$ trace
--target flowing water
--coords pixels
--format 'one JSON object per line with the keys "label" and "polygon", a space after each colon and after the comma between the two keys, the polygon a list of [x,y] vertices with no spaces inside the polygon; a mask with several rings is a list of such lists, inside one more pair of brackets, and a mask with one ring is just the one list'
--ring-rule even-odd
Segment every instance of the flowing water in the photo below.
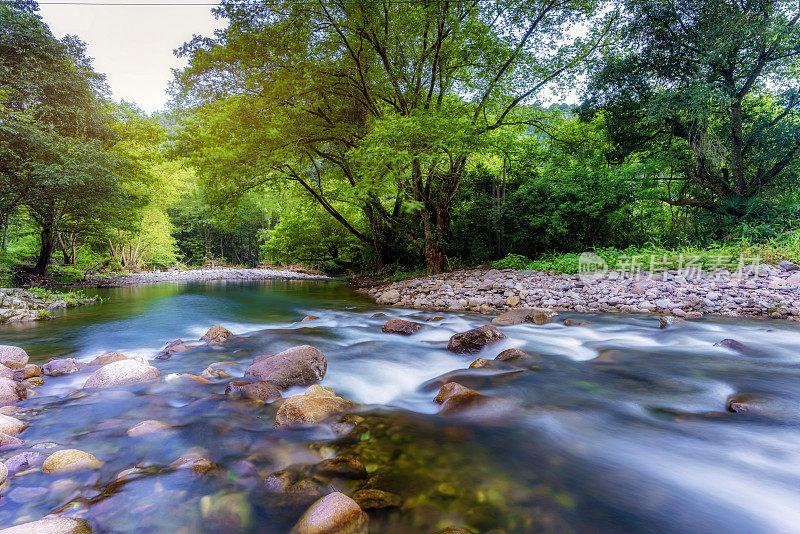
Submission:
{"label": "flowing water", "polygon": [[[371,532],[432,532],[454,524],[479,532],[799,532],[800,521],[800,329],[794,323],[758,320],[703,319],[660,331],[656,317],[565,313],[554,324],[503,327],[506,339],[476,355],[456,355],[445,349],[450,335],[487,323],[484,316],[378,308],[339,282],[167,284],[100,290],[105,303],[69,311],[52,322],[0,327],[0,343],[25,347],[34,363],[59,355],[85,361],[112,350],[150,359],[171,339],[197,339],[214,323],[242,336],[217,346],[188,350],[167,361],[152,361],[167,379],[129,388],[99,391],[79,390],[91,370],[47,379],[36,395],[21,403],[31,426],[19,436],[26,441],[22,448],[0,452],[0,460],[28,450],[46,453],[63,446],[88,451],[106,463],[98,470],[60,475],[32,469],[11,479],[0,503],[0,527],[31,520],[56,512],[86,519],[101,532],[287,532],[313,499],[266,492],[262,479],[286,467],[303,474],[323,457],[343,455],[359,458],[371,475],[364,481],[314,479],[316,483],[350,493],[363,486],[397,493],[400,507],[370,511]],[[171,373],[199,373],[212,362],[227,361],[230,375],[241,376],[256,354],[271,354],[304,343],[322,349],[329,363],[323,383],[343,397],[361,403],[354,431],[342,438],[325,426],[274,430],[275,406],[224,396],[226,381],[203,384]],[[444,380],[452,380],[504,401],[491,411],[472,415],[439,416],[433,398]],[[536,366],[466,369],[476,357],[489,358],[513,346],[538,356]],[[220,467],[202,476],[168,465],[185,452],[201,450]],[[380,332],[387,317],[371,318],[377,311],[426,323],[420,332],[408,338]],[[741,392],[757,396],[760,412],[726,413],[726,397]],[[176,426],[166,432],[129,438],[125,430],[145,419],[157,419]],[[714,344],[731,337],[755,349],[745,355]],[[588,326],[566,327],[559,322],[564,318],[590,321]],[[306,315],[318,316],[317,321],[297,322]],[[138,469],[118,479],[121,470]]]}

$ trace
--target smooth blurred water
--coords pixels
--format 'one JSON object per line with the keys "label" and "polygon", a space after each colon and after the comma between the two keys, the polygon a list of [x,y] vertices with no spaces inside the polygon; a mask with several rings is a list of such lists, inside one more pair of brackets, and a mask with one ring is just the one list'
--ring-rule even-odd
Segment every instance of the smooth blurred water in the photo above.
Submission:
{"label": "smooth blurred water", "polygon": [[[403,506],[390,512],[371,512],[372,532],[431,532],[453,523],[481,532],[551,532],[800,532],[800,330],[795,323],[758,320],[702,319],[660,331],[656,317],[562,313],[553,324],[503,327],[506,339],[476,355],[457,355],[445,350],[450,335],[487,323],[488,317],[379,308],[340,282],[279,281],[254,283],[165,284],[101,290],[105,303],[69,311],[51,322],[0,327],[0,343],[23,346],[36,362],[58,355],[86,361],[110,350],[151,358],[169,341],[198,339],[212,324],[220,324],[242,338],[176,354],[170,361],[152,361],[168,379],[157,383],[101,392],[79,391],[91,370],[48,379],[37,395],[22,403],[32,426],[20,436],[26,442],[22,449],[0,452],[3,459],[24,450],[48,449],[45,441],[88,451],[107,463],[98,471],[62,476],[32,472],[12,479],[0,504],[0,525],[5,526],[58,511],[89,519],[98,530],[114,532],[218,532],[221,527],[202,516],[200,498],[242,492],[252,510],[244,532],[287,532],[303,509],[276,506],[257,486],[248,487],[230,473],[235,462],[246,459],[256,466],[260,478],[289,465],[318,462],[330,433],[324,429],[274,430],[275,408],[223,397],[226,382],[202,384],[168,375],[201,372],[209,363],[228,361],[227,372],[240,377],[254,357],[304,343],[319,347],[329,360],[325,384],[344,397],[366,405],[360,413],[386,430],[388,438],[367,435],[354,451],[381,473],[388,468],[409,472]],[[433,400],[443,375],[506,402],[483,416],[441,417]],[[199,477],[164,467],[192,447],[201,447],[220,467],[219,474]],[[535,370],[504,365],[499,369],[466,369],[476,357],[490,358],[513,346],[538,356]],[[759,396],[763,413],[734,414],[724,411],[727,395],[743,392]],[[406,337],[381,333],[380,327],[388,318],[403,316],[426,324],[418,334]],[[127,438],[124,430],[145,419],[158,419],[177,426],[166,433],[143,438]],[[760,351],[749,357],[714,344],[732,337]],[[120,484],[115,474],[134,465],[143,468],[142,474]],[[35,499],[9,493],[20,487],[48,489]],[[568,317],[591,322],[588,326],[566,327],[560,321]],[[306,315],[318,316],[317,321],[297,322]],[[389,317],[371,318],[379,310]]]}

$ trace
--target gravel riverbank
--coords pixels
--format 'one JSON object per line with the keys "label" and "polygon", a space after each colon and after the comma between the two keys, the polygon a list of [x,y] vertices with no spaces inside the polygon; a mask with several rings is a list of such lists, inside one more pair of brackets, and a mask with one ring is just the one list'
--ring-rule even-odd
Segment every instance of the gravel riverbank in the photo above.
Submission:
{"label": "gravel riverbank", "polygon": [[331,279],[328,277],[287,270],[271,269],[210,268],[179,271],[146,272],[107,276],[103,275],[87,275],[84,284],[101,287],[125,286],[166,282],[181,282],[227,280],[264,280],[275,279],[298,280]]}
{"label": "gravel riverbank", "polygon": [[704,315],[752,316],[800,320],[800,267],[788,262],[782,262],[780,267],[764,264],[750,267],[740,272],[666,271],[654,274],[642,272],[632,277],[616,270],[596,277],[531,271],[501,270],[467,270],[406,280],[361,290],[381,304],[412,308],[457,311],[465,310],[488,314],[511,309],[541,307],[564,311],[589,312],[652,313],[669,314],[685,318],[698,318]]}

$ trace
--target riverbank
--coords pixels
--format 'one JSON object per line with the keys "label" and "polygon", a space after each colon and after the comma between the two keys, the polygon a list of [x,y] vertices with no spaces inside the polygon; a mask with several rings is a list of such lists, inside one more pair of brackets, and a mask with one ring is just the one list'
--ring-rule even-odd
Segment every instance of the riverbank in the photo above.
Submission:
{"label": "riverbank", "polygon": [[588,275],[556,274],[531,270],[521,271],[510,269],[475,269],[409,279],[360,290],[381,304],[408,308],[473,312],[492,314],[511,309],[538,307],[550,308],[557,311],[669,314],[684,318],[699,318],[706,315],[765,317],[800,320],[800,271],[796,265],[784,261],[781,268],[765,264],[749,267],[739,272],[719,271],[715,272],[671,270],[654,274],[641,272],[632,277],[621,271]]}
{"label": "riverbank", "polygon": [[48,291],[32,291],[16,288],[0,288],[0,324],[5,324],[47,319],[51,317],[51,313],[58,310],[95,303],[100,299],[94,298],[85,298],[74,293],[60,293]]}
{"label": "riverbank", "polygon": [[87,275],[85,279],[81,285],[97,287],[114,287],[167,282],[199,282],[219,280],[265,280],[274,279],[297,280],[323,280],[331,278],[320,274],[314,274],[282,269],[215,268],[201,269],[147,272],[113,275]]}

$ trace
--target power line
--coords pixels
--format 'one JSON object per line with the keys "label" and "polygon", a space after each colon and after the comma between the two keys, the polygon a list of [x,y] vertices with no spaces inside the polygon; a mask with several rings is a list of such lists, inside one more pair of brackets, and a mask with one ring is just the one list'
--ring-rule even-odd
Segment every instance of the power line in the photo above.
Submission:
{"label": "power line", "polygon": [[[40,5],[90,6],[153,6],[157,7],[162,6],[219,6],[221,3],[195,2],[182,3],[174,2],[154,2],[150,3],[140,2],[84,2],[62,1],[45,1],[36,3]],[[384,4],[384,0],[357,0],[351,1],[338,2],[344,4]],[[389,0],[389,3],[398,4],[408,4],[429,3],[431,0]],[[255,3],[266,6],[282,6],[288,2],[278,2],[260,1]],[[480,3],[481,0],[448,0],[452,3]],[[318,2],[310,1],[295,1],[292,3],[309,4],[315,4]],[[6,0],[0,0],[0,5],[5,4],[11,5],[13,2]]]}

